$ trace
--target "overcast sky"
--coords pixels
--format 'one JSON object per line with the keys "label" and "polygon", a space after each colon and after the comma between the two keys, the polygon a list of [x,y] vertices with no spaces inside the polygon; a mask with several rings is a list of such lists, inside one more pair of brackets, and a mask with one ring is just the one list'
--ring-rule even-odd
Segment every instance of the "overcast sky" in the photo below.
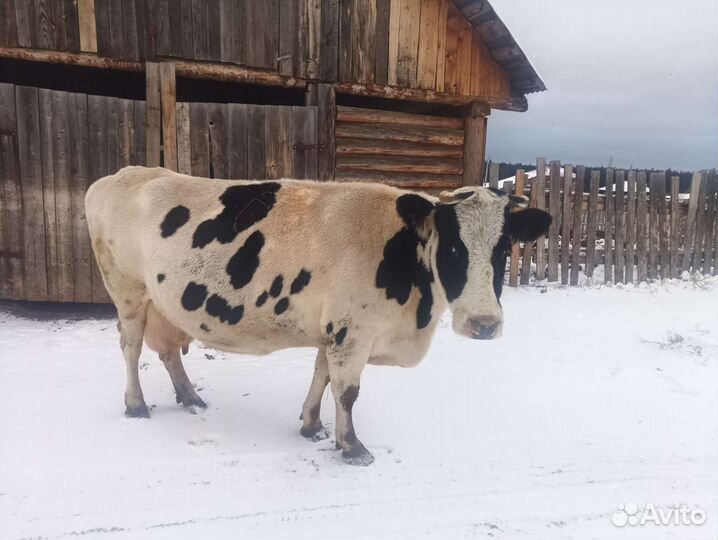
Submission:
{"label": "overcast sky", "polygon": [[518,161],[534,163],[537,156],[583,165],[607,165],[612,156],[614,165],[620,167],[671,168],[691,170],[716,167],[718,163],[718,0],[492,0],[492,4],[531,61],[548,88],[546,92],[527,95],[530,109],[524,113],[493,111],[489,121],[487,157],[496,161]]}

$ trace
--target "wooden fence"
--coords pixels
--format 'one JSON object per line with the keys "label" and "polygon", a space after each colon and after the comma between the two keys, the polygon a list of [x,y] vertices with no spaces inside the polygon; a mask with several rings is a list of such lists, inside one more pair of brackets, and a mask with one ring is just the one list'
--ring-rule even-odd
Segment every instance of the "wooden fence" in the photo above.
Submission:
{"label": "wooden fence", "polygon": [[[530,196],[530,206],[547,210],[554,218],[548,235],[534,243],[515,246],[512,252],[509,271],[509,285],[528,284],[532,273],[537,280],[560,281],[565,285],[578,285],[582,271],[586,277],[605,282],[630,283],[679,277],[685,272],[715,275],[718,252],[718,184],[715,171],[693,173],[690,193],[680,194],[678,176],[667,177],[666,173],[607,169],[605,189],[601,189],[599,171],[592,171],[589,179],[583,166],[562,165],[557,161],[551,161],[547,175],[545,159],[538,158],[536,176],[528,182],[524,170],[518,170],[515,181],[503,183],[502,189]],[[498,164],[491,164],[489,172],[489,186],[498,187]],[[596,271],[601,266],[602,274]]]}

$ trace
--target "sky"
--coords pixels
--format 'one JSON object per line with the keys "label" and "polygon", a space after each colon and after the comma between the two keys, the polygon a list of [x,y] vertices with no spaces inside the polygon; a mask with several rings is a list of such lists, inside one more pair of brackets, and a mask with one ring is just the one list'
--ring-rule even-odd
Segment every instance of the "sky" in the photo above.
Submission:
{"label": "sky", "polygon": [[492,4],[534,66],[547,87],[547,92],[528,94],[529,110],[524,113],[492,111],[488,128],[487,158],[496,161],[534,163],[538,156],[578,165],[595,166],[612,164],[616,167],[694,169],[718,167],[718,0],[519,0],[492,0]]}

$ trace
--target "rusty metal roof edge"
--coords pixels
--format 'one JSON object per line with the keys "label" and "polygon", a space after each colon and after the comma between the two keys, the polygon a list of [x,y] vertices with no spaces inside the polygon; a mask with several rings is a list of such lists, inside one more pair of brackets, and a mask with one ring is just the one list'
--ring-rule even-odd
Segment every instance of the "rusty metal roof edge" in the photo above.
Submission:
{"label": "rusty metal roof edge", "polygon": [[[477,4],[482,4],[480,10],[473,15],[467,18],[472,25],[481,33],[483,32],[479,25],[489,22],[494,22],[501,26],[510,41],[520,54],[519,56],[522,60],[518,67],[508,68],[504,66],[510,62],[506,59],[500,60],[494,57],[494,49],[490,49],[488,42],[487,47],[493,59],[504,69],[508,72],[511,78],[511,83],[515,90],[524,94],[528,94],[547,90],[546,86],[535,68],[495,9],[492,5],[489,0],[458,0],[454,2],[462,13],[470,6]],[[514,73],[524,70],[524,75],[521,79],[521,86],[514,86]],[[525,71],[529,71],[531,76],[528,80],[525,76]],[[476,20],[480,18],[480,22]]]}

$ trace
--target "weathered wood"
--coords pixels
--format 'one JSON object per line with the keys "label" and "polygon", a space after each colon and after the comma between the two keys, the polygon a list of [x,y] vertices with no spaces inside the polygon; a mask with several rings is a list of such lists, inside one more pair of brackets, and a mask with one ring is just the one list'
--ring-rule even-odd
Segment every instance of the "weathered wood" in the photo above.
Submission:
{"label": "weathered wood", "polygon": [[336,169],[344,171],[356,171],[365,170],[405,172],[423,172],[446,175],[462,174],[462,161],[454,158],[445,158],[410,156],[397,156],[353,155],[339,154],[336,159]]}
{"label": "weathered wood", "polygon": [[207,4],[207,21],[208,43],[208,56],[210,60],[217,62],[221,60],[221,54],[220,11],[220,6],[221,0],[205,0]]}
{"label": "weathered wood", "polygon": [[702,178],[698,201],[698,207],[696,219],[695,236],[693,252],[691,265],[694,273],[701,272],[703,259],[705,234],[706,208],[706,201],[708,189],[708,179],[706,171],[701,171]]}
{"label": "weathered wood", "polygon": [[78,0],[79,33],[80,43],[80,50],[84,52],[97,52],[97,35],[95,15],[95,0]]}
{"label": "weathered wood", "polygon": [[661,223],[659,217],[659,206],[658,177],[656,173],[651,173],[649,177],[650,184],[649,197],[649,248],[648,275],[651,279],[656,280],[660,278],[659,269],[659,253],[660,229]]}
{"label": "weathered wood", "polygon": [[[464,119],[460,118],[408,113],[394,111],[343,106],[337,106],[337,122],[360,123],[372,123],[429,127],[456,130],[460,130],[464,129]],[[480,112],[486,112],[483,107]]]}
{"label": "weathered wood", "polygon": [[80,52],[80,46],[79,23],[77,0],[61,0],[63,3],[64,24],[65,28],[67,43],[67,51]]}
{"label": "weathered wood", "polygon": [[[318,133],[319,135],[317,165],[318,171],[318,179],[324,181],[334,179],[334,170],[336,143],[336,137],[340,134],[335,132],[336,107],[335,94],[332,85],[324,84],[318,84]],[[345,136],[352,137],[352,133]]]}
{"label": "weathered wood", "polygon": [[399,52],[399,34],[401,14],[401,6],[402,0],[390,0],[389,34],[387,78],[387,84],[394,87],[397,83],[397,72]]}
{"label": "weathered wood", "polygon": [[[536,189],[536,209],[545,210],[546,202],[546,197],[545,193],[546,185],[546,177],[545,173],[546,167],[544,158],[537,158],[537,173],[534,182]],[[536,240],[536,280],[544,280],[546,276],[546,237],[543,235]]]}
{"label": "weathered wood", "polygon": [[247,109],[247,156],[248,178],[253,179],[262,179],[266,178],[265,139],[265,106],[260,106],[250,105]]}
{"label": "weathered wood", "polygon": [[134,119],[134,101],[127,99],[117,99],[118,128],[118,167],[120,168],[128,166],[132,164],[132,159],[134,139],[133,127]]}
{"label": "weathered wood", "polygon": [[491,162],[489,168],[489,187],[496,189],[498,189],[499,171],[499,163]]}
{"label": "weathered wood", "polygon": [[550,181],[549,212],[553,219],[549,231],[548,270],[548,282],[558,281],[559,241],[559,232],[561,220],[561,166],[559,161],[550,161]]}
{"label": "weathered wood", "polygon": [[[88,162],[89,184],[107,174],[106,143],[106,127],[107,123],[106,108],[106,97],[88,94],[88,154],[93,157]],[[91,290],[93,302],[103,302],[108,298],[94,254],[91,258]]]}
{"label": "weathered wood", "polygon": [[647,179],[645,171],[639,171],[637,175],[638,179],[636,193],[637,198],[636,205],[636,211],[637,231],[636,235],[637,263],[637,283],[645,282],[648,276],[647,269],[648,223],[646,191],[647,187]]}
{"label": "weathered wood", "polygon": [[340,2],[339,25],[338,52],[338,80],[347,82],[352,80],[352,38],[351,40],[352,27],[356,25],[352,19],[356,8],[354,0],[343,0]]}
{"label": "weathered wood", "polygon": [[459,130],[449,130],[436,128],[405,126],[381,125],[371,125],[338,123],[335,130],[337,137],[346,137],[364,139],[383,139],[393,141],[402,141],[419,143],[463,146],[464,140],[464,132]]}
{"label": "weathered wood", "polygon": [[321,18],[320,25],[321,29],[319,47],[319,79],[328,82],[336,81],[338,73],[338,47],[339,25],[339,0],[322,0],[321,9]]}
{"label": "weathered wood", "polygon": [[627,187],[625,231],[626,248],[625,255],[625,283],[633,283],[634,279],[635,250],[636,238],[636,170],[628,170],[626,183]]}
{"label": "weathered wood", "polygon": [[604,282],[613,282],[614,252],[615,198],[614,189],[614,170],[610,168],[606,170],[605,199],[605,220],[604,237],[605,241],[604,250]]}
{"label": "weathered wood", "polygon": [[54,162],[53,154],[55,134],[52,106],[53,90],[39,89],[38,95],[39,105],[40,135],[40,148],[42,163],[42,173],[45,249],[45,258],[47,281],[48,301],[58,301],[57,225],[55,197],[56,190],[55,185]]}
{"label": "weathered wood", "polygon": [[194,52],[193,9],[192,0],[180,0],[179,5],[180,6],[175,5],[175,9],[179,7],[182,33],[181,57],[190,59],[194,58]]}
{"label": "weathered wood", "polygon": [[[137,30],[137,56],[139,61],[144,61],[148,59],[148,50],[153,53],[150,45],[148,48],[148,42],[151,38],[150,33],[148,13],[148,0],[136,0],[135,7],[135,26]],[[172,13],[177,13],[176,8]],[[154,55],[149,58],[153,59]]]}
{"label": "weathered wood", "polygon": [[675,175],[671,177],[670,219],[670,277],[674,279],[679,277],[679,258],[680,238],[679,211],[680,181],[680,177]]}
{"label": "weathered wood", "polygon": [[[278,42],[278,73],[285,75],[293,75],[292,65],[294,53],[294,37],[298,20],[295,19],[295,15],[294,4],[298,3],[298,0],[278,0],[278,25],[279,29]],[[306,4],[308,0],[301,0],[301,3]]]}
{"label": "weathered wood", "polygon": [[456,79],[454,91],[456,94],[467,95],[471,94],[471,66],[474,29],[470,22],[461,17],[459,22],[459,26],[457,38],[456,65]]}
{"label": "weathered wood", "polygon": [[384,85],[388,84],[390,28],[391,14],[391,0],[376,0],[377,12],[376,18],[375,43],[375,70],[374,75],[376,83]]}
{"label": "weathered wood", "polygon": [[146,122],[145,101],[135,101],[134,104],[133,130],[134,140],[132,148],[131,161],[132,165],[146,166],[146,143],[145,124]]}
{"label": "weathered wood", "polygon": [[659,218],[658,222],[659,228],[660,269],[661,279],[668,279],[670,275],[669,241],[668,230],[669,219],[666,198],[666,177],[665,172],[661,173],[656,173]]}
{"label": "weathered wood", "polygon": [[[210,59],[209,50],[209,35],[210,29],[208,27],[208,4],[207,0],[192,0],[192,17],[193,39],[193,54],[195,59],[202,60],[206,60]],[[216,33],[220,30],[218,28],[210,30]],[[270,31],[269,26],[264,31]]]}
{"label": "weathered wood", "polygon": [[220,57],[223,62],[240,63],[244,62],[246,19],[245,3],[241,0],[220,0],[220,28],[221,44]]}
{"label": "weathered wood", "polygon": [[26,5],[28,9],[21,9],[22,5],[20,0],[15,0],[15,10],[17,33],[17,43],[19,47],[29,48],[37,45],[35,41],[33,28],[35,18],[34,7],[34,3],[27,2]]}
{"label": "weathered wood", "polygon": [[361,139],[338,137],[336,155],[370,155],[393,156],[410,156],[456,158],[463,158],[463,151],[462,147],[433,144],[420,144],[411,142],[399,141],[389,141],[381,139],[374,140],[368,139]]}
{"label": "weathered wood", "polygon": [[458,58],[459,34],[464,22],[464,18],[452,1],[447,2],[447,18],[445,32],[446,36],[444,70],[444,81],[443,88],[437,88],[438,91],[443,91],[452,93],[456,93],[457,83],[457,64]]}
{"label": "weathered wood", "polygon": [[0,246],[4,254],[0,259],[2,275],[0,279],[0,289],[4,298],[18,300],[25,299],[24,266],[24,254],[22,198],[18,160],[19,154],[17,139],[18,135],[14,85],[0,82],[0,183],[3,187],[3,210],[0,216],[0,225],[3,229],[3,242]]}
{"label": "weathered wood", "polygon": [[235,179],[247,178],[247,132],[248,128],[247,109],[247,105],[230,103],[228,104],[229,124],[229,134],[228,157],[229,177]]}
{"label": "weathered wood", "polygon": [[124,46],[124,53],[123,57],[132,60],[139,60],[139,40],[144,40],[144,29],[137,29],[137,24],[136,1],[142,2],[142,0],[122,0],[121,4],[122,8],[122,23]]}
{"label": "weathered wood", "polygon": [[22,187],[23,211],[24,271],[25,295],[27,300],[47,300],[47,286],[45,252],[41,154],[39,140],[39,121],[38,88],[16,86],[17,133],[19,174]]}
{"label": "weathered wood", "polygon": [[436,79],[435,88],[438,92],[443,92],[445,87],[445,80],[447,32],[448,6],[451,0],[439,0],[439,10],[437,32],[438,32],[437,51]]}
{"label": "weathered wood", "polygon": [[161,95],[160,68],[158,63],[148,62],[146,66],[146,145],[147,143],[146,158],[148,167],[155,167],[161,165],[160,155],[161,137]]}
{"label": "weathered wood", "polygon": [[613,283],[624,283],[625,257],[625,211],[624,207],[625,203],[624,195],[625,185],[625,171],[621,170],[615,172],[616,177],[614,210],[615,222],[615,255],[614,278]]}
{"label": "weathered wood", "polygon": [[585,272],[587,277],[592,278],[594,270],[598,219],[599,210],[598,209],[598,198],[600,182],[600,171],[594,170],[591,171],[590,190],[588,208],[586,232],[586,267]]}
{"label": "weathered wood", "polygon": [[715,171],[712,171],[707,178],[707,194],[706,215],[704,239],[704,255],[702,272],[706,275],[710,275],[711,271],[714,267],[715,257],[714,253],[716,212],[718,203],[716,197],[718,188],[716,178]]}
{"label": "weathered wood", "polygon": [[449,190],[457,188],[461,186],[461,175],[446,176],[423,173],[401,173],[381,171],[337,171],[335,180],[342,182],[374,182],[387,184],[409,189],[440,189]]}
{"label": "weathered wood", "polygon": [[265,118],[265,153],[267,178],[275,179],[288,177],[292,175],[291,156],[291,108],[282,106],[267,106]]}
{"label": "weathered wood", "polygon": [[108,174],[114,174],[121,168],[120,157],[120,137],[119,129],[120,125],[119,110],[119,102],[118,98],[108,98],[106,103],[107,109],[107,130],[106,134],[107,138],[107,160]]}
{"label": "weathered wood", "polygon": [[191,158],[190,123],[189,103],[185,102],[179,102],[176,106],[177,142],[177,160],[178,172],[185,174],[192,174]]}
{"label": "weathered wood", "polygon": [[[18,46],[18,37],[15,0],[5,0],[0,3],[0,46],[5,47],[14,47]],[[4,284],[9,286],[9,281],[5,281]],[[1,288],[3,283],[0,283]]]}
{"label": "weathered wood", "polygon": [[351,30],[352,48],[351,62],[352,66],[352,80],[359,83],[371,84],[375,82],[374,74],[375,70],[375,36],[377,9],[376,0],[353,0],[355,8],[354,13],[354,22]]}
{"label": "weathered wood", "polygon": [[304,139],[307,144],[315,146],[314,149],[305,154],[305,178],[316,180],[318,172],[318,151],[316,147],[318,143],[317,120],[318,121],[317,106],[307,107],[306,113]]}
{"label": "weathered wood", "polygon": [[229,170],[229,143],[230,131],[227,105],[218,103],[209,103],[209,124],[210,162],[210,170],[212,178],[218,178],[227,179],[231,178]]}
{"label": "weathered wood", "polygon": [[469,112],[465,118],[464,127],[463,177],[463,181],[464,185],[482,185],[484,181],[484,162],[486,146],[487,126],[486,110],[483,105],[476,103],[470,107]]}
{"label": "weathered wood", "polygon": [[303,179],[306,178],[306,166],[307,156],[312,150],[305,145],[311,144],[305,138],[305,131],[308,108],[304,107],[291,107],[291,161],[292,169],[291,178]]}
{"label": "weathered wood", "polygon": [[209,137],[208,112],[208,103],[192,102],[190,105],[190,155],[192,175],[207,178],[210,176],[210,160]]}
{"label": "weathered wood", "polygon": [[418,48],[420,24],[421,2],[416,0],[401,0],[400,7],[400,11],[398,39],[398,50],[396,74],[398,85],[406,87],[417,87]]}
{"label": "weathered wood", "polygon": [[[170,13],[174,11],[179,11],[181,22],[182,14],[179,2],[168,0],[151,0],[156,6],[153,10],[151,22],[152,27],[150,33],[150,37],[156,39],[156,54],[159,56],[168,56],[173,53],[172,46],[172,30],[170,20]],[[186,0],[189,20],[189,28],[192,28],[192,0]],[[193,58],[193,43],[190,43],[191,49],[189,58]],[[185,39],[192,39],[192,32],[190,31],[189,36],[185,36]],[[171,1],[175,5],[170,6]]]}
{"label": "weathered wood", "polygon": [[127,58],[125,41],[124,37],[122,9],[122,3],[115,0],[109,0],[107,9],[109,36],[109,46],[110,48],[108,56],[115,58]]}
{"label": "weathered wood", "polygon": [[77,93],[69,94],[70,126],[70,139],[71,143],[70,162],[71,204],[72,215],[73,279],[74,302],[92,302],[91,264],[92,258],[91,242],[86,222],[84,198],[86,191],[89,186],[88,164],[91,157],[88,152],[88,99],[86,95]]}
{"label": "weathered wood", "polygon": [[566,286],[569,282],[569,261],[572,219],[572,200],[571,193],[573,178],[573,165],[564,165],[564,171],[562,195],[561,236],[560,248],[561,284]]}
{"label": "weathered wood", "polygon": [[173,63],[167,62],[162,62],[159,67],[161,103],[162,136],[163,144],[163,166],[174,171],[178,170],[177,146],[176,97],[176,84],[175,67]]}
{"label": "weathered wood", "polygon": [[278,0],[247,0],[247,63],[252,66],[276,69],[279,43],[279,5]]}
{"label": "weathered wood", "polygon": [[696,229],[696,221],[699,204],[699,199],[702,181],[702,176],[700,172],[694,172],[692,178],[691,189],[690,194],[688,211],[686,221],[686,233],[684,241],[684,246],[681,270],[684,272],[691,270],[692,257],[695,245]]}
{"label": "weathered wood", "polygon": [[[42,49],[55,49],[55,43],[52,28],[52,5],[50,0],[36,0],[31,3],[34,5],[34,17],[30,19],[33,30],[32,45]],[[21,8],[20,11],[26,11]]]}
{"label": "weathered wood", "polygon": [[[521,257],[520,284],[523,285],[528,285],[530,280],[532,254],[533,250],[533,242],[524,242]],[[536,208],[538,203],[539,198],[544,198],[544,194],[539,192],[539,184],[535,181],[531,183],[530,201],[528,205],[532,208]],[[538,238],[539,244],[542,239]]]}
{"label": "weathered wood", "polygon": [[418,40],[417,85],[421,88],[432,89],[436,89],[436,80],[438,57],[437,59],[439,35],[440,11],[441,6],[439,1],[435,0],[421,0],[419,36]]}
{"label": "weathered wood", "polygon": [[[53,36],[52,42],[53,44],[52,48],[57,50],[64,51],[68,50],[68,41],[66,19],[65,8],[65,4],[64,0],[53,0],[51,3],[51,28]],[[74,9],[74,7],[71,2],[70,7]],[[39,0],[40,4],[44,0]]]}
{"label": "weathered wood", "polygon": [[[307,75],[307,64],[309,60],[309,42],[316,30],[310,26],[320,19],[320,13],[315,11],[315,2],[312,0],[294,1],[289,3],[293,20],[292,26],[291,39],[292,54],[289,59],[290,69],[292,74],[298,77],[305,78]],[[280,39],[284,38],[280,29]],[[311,23],[309,18],[314,18]],[[283,48],[282,42],[279,48]]]}
{"label": "weathered wood", "polygon": [[579,261],[581,249],[582,228],[583,216],[583,201],[584,189],[585,167],[579,165],[576,169],[576,176],[574,184],[573,216],[570,276],[570,285],[574,286],[578,284],[580,265]]}

